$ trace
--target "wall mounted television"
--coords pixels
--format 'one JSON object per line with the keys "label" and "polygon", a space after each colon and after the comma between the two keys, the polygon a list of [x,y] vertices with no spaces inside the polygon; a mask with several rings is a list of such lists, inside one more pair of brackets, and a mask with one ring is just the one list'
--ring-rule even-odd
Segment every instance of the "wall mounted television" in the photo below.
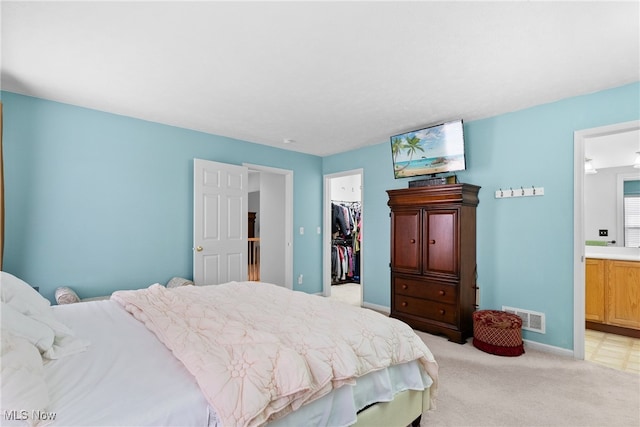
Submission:
{"label": "wall mounted television", "polygon": [[466,170],[463,124],[462,120],[456,120],[396,135],[390,138],[395,178],[404,178],[452,172]]}

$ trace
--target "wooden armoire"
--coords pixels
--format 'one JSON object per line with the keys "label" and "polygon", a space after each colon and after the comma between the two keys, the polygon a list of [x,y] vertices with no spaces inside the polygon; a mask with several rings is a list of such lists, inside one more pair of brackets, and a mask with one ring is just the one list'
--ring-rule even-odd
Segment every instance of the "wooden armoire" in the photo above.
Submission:
{"label": "wooden armoire", "polygon": [[479,202],[478,195],[480,187],[468,184],[450,184],[391,190],[387,190],[391,212],[391,316],[401,320],[418,330],[447,336],[452,342],[465,343],[467,338],[473,336],[472,315],[476,308],[476,208]]}

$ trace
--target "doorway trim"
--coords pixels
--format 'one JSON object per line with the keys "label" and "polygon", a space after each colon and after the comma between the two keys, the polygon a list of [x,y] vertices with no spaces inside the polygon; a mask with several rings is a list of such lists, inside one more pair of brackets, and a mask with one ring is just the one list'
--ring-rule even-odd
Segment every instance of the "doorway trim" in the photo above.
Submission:
{"label": "doorway trim", "polygon": [[266,172],[275,174],[284,175],[285,181],[285,203],[284,207],[285,229],[285,281],[284,286],[289,289],[293,289],[293,170],[283,169],[248,163],[242,163],[246,167],[251,171]]}
{"label": "doorway trim", "polygon": [[[323,281],[323,290],[322,295],[326,297],[331,296],[331,215],[331,179],[355,175],[360,175],[361,191],[361,195],[360,202],[363,210],[364,208],[364,169],[360,168],[351,170],[324,175],[323,186]],[[361,287],[360,298],[360,305],[362,306],[364,299],[364,277],[363,258],[361,255],[360,280]],[[364,215],[362,217],[362,227],[366,230],[365,223],[366,219]],[[365,239],[363,236],[361,246],[361,251],[364,251],[364,245]]]}
{"label": "doorway trim", "polygon": [[584,258],[585,254],[584,243],[584,169],[585,147],[586,141],[590,138],[604,136],[633,131],[640,129],[640,119],[616,124],[586,129],[574,132],[574,259],[573,269],[574,273],[574,315],[573,354],[575,359],[583,360],[585,356],[585,269]]}

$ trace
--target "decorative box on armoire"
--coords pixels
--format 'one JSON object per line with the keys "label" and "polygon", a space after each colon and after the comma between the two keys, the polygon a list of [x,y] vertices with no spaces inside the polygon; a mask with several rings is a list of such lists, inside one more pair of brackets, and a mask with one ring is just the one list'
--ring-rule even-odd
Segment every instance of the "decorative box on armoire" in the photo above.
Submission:
{"label": "decorative box on armoire", "polygon": [[478,195],[480,187],[468,184],[451,184],[388,190],[391,221],[391,316],[401,320],[418,330],[447,336],[452,342],[465,343],[467,338],[473,336],[473,324],[472,315],[476,308],[476,208],[479,202]]}

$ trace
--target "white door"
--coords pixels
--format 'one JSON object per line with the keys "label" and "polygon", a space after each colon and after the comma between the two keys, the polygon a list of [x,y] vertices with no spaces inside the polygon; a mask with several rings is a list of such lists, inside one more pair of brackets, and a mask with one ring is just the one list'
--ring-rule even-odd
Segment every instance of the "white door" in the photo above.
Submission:
{"label": "white door", "polygon": [[244,167],[199,159],[194,159],[194,254],[193,277],[195,285],[208,285],[225,283],[231,281],[247,281],[247,227],[248,169]]}

